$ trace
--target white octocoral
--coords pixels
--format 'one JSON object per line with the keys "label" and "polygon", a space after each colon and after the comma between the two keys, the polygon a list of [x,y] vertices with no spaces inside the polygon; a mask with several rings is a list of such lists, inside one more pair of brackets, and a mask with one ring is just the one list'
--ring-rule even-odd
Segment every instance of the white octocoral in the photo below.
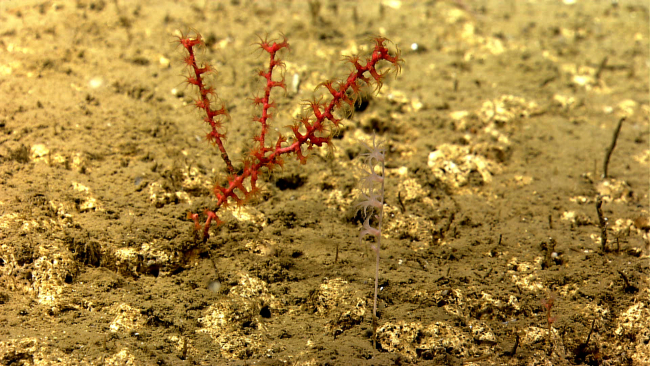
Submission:
{"label": "white octocoral", "polygon": [[[362,229],[360,232],[360,240],[362,243],[364,236],[369,235],[373,236],[377,238],[381,236],[381,230],[370,226],[369,221],[371,217],[367,216],[363,224]],[[373,251],[378,251],[378,247],[373,245],[371,245],[371,249],[375,250]],[[379,219],[379,216],[375,215],[375,218]]]}
{"label": "white octocoral", "polygon": [[[377,140],[373,133],[372,146],[363,142],[362,143],[368,150],[368,152],[360,155],[364,157],[363,164],[366,169],[362,169],[363,175],[360,181],[361,201],[355,205],[358,211],[363,210],[364,221],[360,233],[360,241],[363,242],[363,238],[367,235],[373,236],[379,241],[381,237],[381,228],[383,215],[384,195],[384,179],[385,167],[384,163],[386,151],[383,143]],[[376,227],[370,226],[370,220],[374,217],[377,223]],[[374,251],[378,252],[379,246],[370,245]]]}
{"label": "white octocoral", "polygon": [[[375,244],[370,245],[371,249],[375,252],[375,279],[373,309],[373,335],[374,342],[376,342],[377,308],[377,302],[379,271],[379,262],[380,258],[382,221],[383,217],[385,164],[384,163],[386,151],[383,143],[377,141],[373,133],[372,143],[372,147],[364,143],[369,152],[361,155],[365,157],[364,164],[367,169],[363,169],[364,176],[361,180],[360,187],[363,200],[357,204],[358,210],[363,209],[364,222],[360,231],[360,243],[362,244],[365,236],[369,235],[375,237]],[[375,228],[370,225],[371,218],[375,218],[376,224]]]}
{"label": "white octocoral", "polygon": [[364,217],[369,217],[372,215],[368,215],[368,209],[375,209],[379,211],[383,208],[383,197],[384,196],[370,190],[367,195],[362,189],[361,195],[364,199],[354,206],[361,210],[363,207]]}

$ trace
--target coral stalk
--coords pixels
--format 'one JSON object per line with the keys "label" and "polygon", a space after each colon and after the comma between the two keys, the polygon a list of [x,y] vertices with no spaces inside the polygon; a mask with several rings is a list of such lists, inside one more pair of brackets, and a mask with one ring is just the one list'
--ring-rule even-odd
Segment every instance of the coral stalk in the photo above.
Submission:
{"label": "coral stalk", "polygon": [[[361,194],[364,199],[356,205],[359,210],[363,209],[364,222],[359,236],[361,244],[365,236],[369,235],[375,237],[375,244],[369,246],[375,253],[375,282],[373,306],[373,345],[376,345],[377,335],[377,309],[378,287],[382,227],[384,212],[383,208],[384,204],[385,170],[385,158],[386,150],[382,143],[376,141],[376,136],[373,135],[372,146],[365,145],[370,152],[361,155],[365,157],[364,164],[368,170],[363,170],[364,176],[360,184],[361,190]],[[370,220],[374,218],[376,223],[374,227],[370,226]],[[375,171],[377,167],[381,168],[379,172]]]}

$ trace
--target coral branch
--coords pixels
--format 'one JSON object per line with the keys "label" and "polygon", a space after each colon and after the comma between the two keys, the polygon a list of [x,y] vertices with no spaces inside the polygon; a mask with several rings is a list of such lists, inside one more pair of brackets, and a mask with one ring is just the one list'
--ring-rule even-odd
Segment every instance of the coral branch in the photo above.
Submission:
{"label": "coral branch", "polygon": [[210,96],[216,95],[212,87],[205,86],[202,75],[211,71],[212,69],[210,65],[206,63],[203,67],[199,67],[196,61],[195,52],[195,47],[204,45],[202,37],[198,34],[193,38],[183,36],[179,38],[179,41],[186,50],[188,54],[185,59],[185,63],[191,67],[193,73],[187,79],[188,83],[196,86],[199,90],[199,98],[195,103],[196,107],[205,111],[206,115],[204,120],[211,126],[211,130],[207,136],[208,140],[212,141],[218,146],[221,156],[230,172],[234,173],[235,171],[224,145],[225,133],[218,132],[222,125],[221,116],[228,117],[228,113],[224,106],[216,110],[211,107],[211,103]]}
{"label": "coral branch", "polygon": [[[284,64],[277,54],[283,49],[290,49],[286,39],[280,42],[261,40],[259,46],[270,56],[268,67],[258,73],[266,81],[263,96],[254,98],[253,103],[261,107],[261,114],[254,120],[260,123],[261,129],[254,139],[257,143],[244,159],[244,168],[238,172],[233,166],[224,145],[225,133],[221,131],[223,121],[229,117],[224,105],[217,109],[212,108],[216,94],[212,87],[206,86],[203,75],[213,70],[207,63],[200,67],[196,61],[195,48],[203,45],[202,37],[198,34],[194,37],[182,36],[178,39],[187,52],[185,62],[191,70],[187,80],[188,84],[196,86],[200,93],[194,105],[205,112],[204,120],[210,125],[211,130],[208,134],[208,139],[216,144],[230,174],[226,187],[216,186],[214,192],[217,199],[215,211],[206,211],[207,218],[203,226],[205,240],[212,222],[221,223],[216,213],[220,207],[226,206],[230,201],[242,205],[258,192],[257,182],[261,168],[272,169],[283,164],[283,155],[294,154],[301,164],[305,164],[307,159],[302,148],[312,149],[314,146],[321,147],[325,144],[331,147],[332,131],[340,126],[341,119],[336,117],[336,111],[342,106],[342,102],[353,105],[363,85],[374,86],[376,91],[381,88],[385,73],[380,73],[377,68],[379,63],[383,61],[390,63],[398,73],[402,62],[398,52],[393,56],[385,45],[387,39],[376,37],[373,53],[362,63],[357,56],[347,58],[354,68],[345,80],[338,82],[328,81],[321,84],[331,94],[327,101],[315,100],[308,103],[308,115],[299,118],[291,128],[293,139],[289,144],[282,135],[278,136],[275,144],[267,145],[266,141],[269,130],[270,109],[275,107],[275,103],[271,99],[271,93],[274,88],[285,88],[284,76],[274,79],[277,68],[283,68]],[[198,217],[195,213],[192,218],[198,226]]]}
{"label": "coral branch", "polygon": [[[265,40],[260,42],[259,47],[269,53],[270,57],[269,65],[267,71],[260,70],[259,75],[266,79],[266,85],[264,89],[264,96],[260,98],[255,98],[255,104],[263,106],[261,116],[257,119],[261,125],[260,135],[255,137],[255,140],[259,142],[259,148],[250,154],[254,156],[261,162],[266,156],[267,152],[271,151],[272,147],[265,147],[265,140],[268,130],[268,121],[271,117],[269,110],[275,107],[275,103],[270,100],[271,90],[275,87],[280,87],[286,90],[283,76],[280,81],[273,81],[273,70],[278,66],[283,68],[284,64],[280,59],[276,58],[277,53],[284,48],[290,49],[286,39],[279,43],[274,42],[272,44]],[[268,168],[272,167],[267,165]]]}

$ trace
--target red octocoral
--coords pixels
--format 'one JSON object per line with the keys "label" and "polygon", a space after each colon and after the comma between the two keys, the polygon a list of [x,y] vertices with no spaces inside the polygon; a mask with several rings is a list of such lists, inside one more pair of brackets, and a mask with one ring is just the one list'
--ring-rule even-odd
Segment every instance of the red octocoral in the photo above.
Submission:
{"label": "red octocoral", "polygon": [[[217,223],[221,222],[216,214],[219,208],[232,201],[241,205],[258,191],[257,181],[262,168],[271,169],[283,165],[282,155],[294,154],[301,164],[307,163],[302,147],[310,149],[314,146],[321,147],[325,144],[331,145],[331,132],[339,126],[341,119],[335,116],[336,110],[342,107],[342,102],[353,106],[363,85],[374,86],[376,91],[380,88],[386,73],[381,73],[376,69],[381,60],[390,63],[398,73],[402,62],[398,51],[393,55],[385,45],[387,40],[381,37],[374,38],[375,44],[372,54],[362,63],[357,55],[347,59],[353,66],[351,73],[341,81],[327,81],[321,84],[330,94],[329,100],[314,100],[308,103],[308,114],[298,119],[290,128],[293,133],[293,142],[280,135],[274,144],[267,146],[265,142],[271,116],[270,109],[275,107],[275,103],[270,99],[273,88],[285,88],[284,78],[273,80],[275,69],[285,67],[278,54],[282,49],[290,49],[286,39],[280,42],[261,40],[259,45],[270,57],[268,68],[259,72],[260,76],[266,80],[263,96],[254,98],[254,103],[261,108],[261,112],[255,120],[261,124],[260,133],[253,138],[257,143],[244,159],[244,168],[239,172],[234,168],[224,144],[225,134],[221,129],[224,121],[229,115],[223,104],[218,108],[213,107],[218,97],[213,88],[206,85],[203,75],[213,70],[207,62],[200,66],[196,59],[195,49],[203,44],[203,40],[199,34],[193,37],[187,36],[179,36],[179,42],[187,52],[185,62],[191,69],[186,81],[198,89],[199,95],[195,103],[196,107],[204,111],[205,115],[204,120],[209,124],[211,129],[207,136],[217,147],[229,173],[227,186],[215,186],[214,192],[217,199],[215,210],[206,210],[206,219],[203,225],[204,240],[208,238],[210,226],[213,220]],[[201,226],[198,214],[190,214],[197,228]],[[331,124],[330,129],[325,124]],[[250,187],[246,189],[245,182]]]}

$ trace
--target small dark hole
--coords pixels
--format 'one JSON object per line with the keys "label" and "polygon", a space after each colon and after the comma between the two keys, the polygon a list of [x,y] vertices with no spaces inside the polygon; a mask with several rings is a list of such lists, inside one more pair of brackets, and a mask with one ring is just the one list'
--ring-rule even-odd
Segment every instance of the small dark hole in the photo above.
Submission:
{"label": "small dark hole", "polygon": [[153,275],[154,277],[158,277],[160,272],[160,267],[156,265],[149,267],[149,274]]}
{"label": "small dark hole", "polygon": [[271,312],[268,306],[264,306],[260,311],[260,316],[264,317],[262,318],[267,318],[267,319],[271,317]]}

